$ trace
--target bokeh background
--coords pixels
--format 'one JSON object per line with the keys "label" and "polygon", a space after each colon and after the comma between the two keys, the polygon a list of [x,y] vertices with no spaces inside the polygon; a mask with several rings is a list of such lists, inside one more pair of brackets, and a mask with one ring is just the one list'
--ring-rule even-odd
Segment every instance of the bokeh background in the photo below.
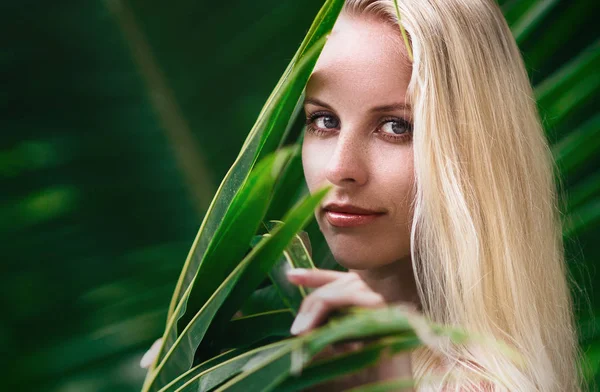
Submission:
{"label": "bokeh background", "polygon": [[[0,218],[1,270],[0,367],[5,391],[139,391],[145,372],[138,366],[142,354],[163,331],[168,304],[180,270],[214,192],[237,155],[262,106],[296,50],[323,0],[276,0],[212,2],[183,0],[167,2],[128,0],[82,1],[68,0],[48,2],[21,0],[0,4]],[[567,253],[578,310],[577,317],[591,378],[598,378],[600,362],[600,172],[600,37],[597,19],[600,2],[591,0],[500,0],[501,5],[524,56],[550,142],[562,172]]]}

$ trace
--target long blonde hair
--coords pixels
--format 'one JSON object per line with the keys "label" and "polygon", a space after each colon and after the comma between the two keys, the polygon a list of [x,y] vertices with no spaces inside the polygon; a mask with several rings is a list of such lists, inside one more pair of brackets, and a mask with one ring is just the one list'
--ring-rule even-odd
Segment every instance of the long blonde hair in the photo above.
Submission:
{"label": "long blonde hair", "polygon": [[[411,237],[411,252],[415,277],[424,314],[437,322],[462,326],[471,331],[502,339],[522,355],[526,366],[518,366],[504,353],[491,347],[452,346],[443,352],[449,370],[483,376],[493,383],[495,391],[576,391],[582,388],[577,364],[579,355],[566,269],[554,162],[537,110],[535,98],[519,49],[499,7],[494,0],[398,0],[401,23],[409,38],[413,57],[412,74],[406,99],[413,104],[415,192]],[[377,17],[399,27],[394,0],[347,0],[343,11],[352,15]],[[439,354],[422,348],[413,354],[413,372],[417,380],[428,375],[439,365]],[[478,390],[479,380],[461,380],[456,390]]]}

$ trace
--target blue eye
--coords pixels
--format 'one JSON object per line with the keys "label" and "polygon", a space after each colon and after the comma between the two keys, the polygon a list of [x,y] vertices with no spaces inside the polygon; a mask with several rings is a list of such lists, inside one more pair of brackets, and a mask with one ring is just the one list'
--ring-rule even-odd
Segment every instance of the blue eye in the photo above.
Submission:
{"label": "blue eye", "polygon": [[[412,137],[413,129],[413,124],[409,121],[403,118],[397,117],[388,117],[382,119],[377,129],[377,133],[383,138],[391,142],[398,143],[404,142],[408,140]],[[340,120],[334,115],[328,112],[319,111],[306,116],[306,131],[318,136],[329,136],[335,134],[335,131],[341,127]]]}
{"label": "blue eye", "polygon": [[325,136],[329,134],[336,129],[340,127],[340,123],[339,119],[330,113],[321,111],[313,113],[307,116],[306,121],[307,128],[305,129],[309,132],[319,136]]}
{"label": "blue eye", "polygon": [[413,135],[413,124],[409,121],[402,118],[395,117],[391,118],[384,119],[379,128],[380,130],[379,134],[384,138],[392,142],[398,142],[398,143],[407,141],[411,139]]}
{"label": "blue eye", "polygon": [[334,129],[338,127],[339,126],[339,122],[335,117],[331,116],[323,115],[325,116],[319,116],[314,119],[313,120],[315,124],[318,128],[330,129]]}
{"label": "blue eye", "polygon": [[410,125],[406,120],[391,120],[384,123],[381,128],[384,131],[382,132],[394,135],[398,135],[412,131],[411,123]]}
{"label": "blue eye", "polygon": [[329,113],[320,111],[322,112],[316,112],[311,114],[307,116],[306,121],[306,125],[315,127],[318,129],[334,129],[340,127],[340,121],[333,115]]}

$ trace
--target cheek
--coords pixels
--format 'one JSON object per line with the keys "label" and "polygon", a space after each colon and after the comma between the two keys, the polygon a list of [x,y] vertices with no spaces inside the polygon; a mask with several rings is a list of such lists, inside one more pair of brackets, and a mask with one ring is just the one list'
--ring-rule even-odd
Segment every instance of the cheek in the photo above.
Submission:
{"label": "cheek", "polygon": [[383,197],[393,203],[395,209],[401,209],[403,212],[411,202],[414,196],[414,166],[412,148],[393,154],[382,155],[379,162],[378,179]]}
{"label": "cheek", "polygon": [[324,148],[323,143],[315,143],[308,138],[304,140],[302,147],[302,162],[305,179],[309,190],[311,193],[320,186],[318,185],[326,180],[324,170],[326,164],[327,152]]}
{"label": "cheek", "polygon": [[373,178],[372,190],[375,190],[377,199],[385,203],[392,213],[390,223],[392,226],[386,236],[393,238],[398,234],[403,238],[404,245],[410,234],[410,227],[412,219],[411,205],[415,194],[414,168],[413,161],[412,148],[408,148],[394,151],[393,153],[381,154],[377,162],[378,168]]}

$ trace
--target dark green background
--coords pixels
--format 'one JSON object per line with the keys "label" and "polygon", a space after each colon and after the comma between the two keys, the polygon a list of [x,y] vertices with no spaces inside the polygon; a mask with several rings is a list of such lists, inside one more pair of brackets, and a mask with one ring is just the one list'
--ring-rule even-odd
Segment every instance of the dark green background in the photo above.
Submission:
{"label": "dark green background", "polygon": [[[5,382],[1,390],[46,391],[139,391],[145,372],[137,365],[144,351],[162,334],[167,308],[176,280],[211,197],[240,149],[263,104],[299,45],[322,1],[273,0],[216,2],[194,1],[160,2],[138,1],[61,1],[49,2],[21,1],[0,4],[0,131],[0,230],[2,257],[0,285],[3,314],[0,323],[0,364]],[[574,288],[579,306],[578,319],[583,332],[582,343],[597,371],[600,360],[600,295],[594,287],[600,262],[600,122],[598,112],[600,56],[598,26],[599,2],[584,0],[540,1],[520,0],[500,2],[525,58],[536,92],[551,91],[538,102],[552,145],[568,158],[560,160],[565,182],[568,252],[569,262],[579,288]],[[593,315],[583,299],[589,297]]]}

